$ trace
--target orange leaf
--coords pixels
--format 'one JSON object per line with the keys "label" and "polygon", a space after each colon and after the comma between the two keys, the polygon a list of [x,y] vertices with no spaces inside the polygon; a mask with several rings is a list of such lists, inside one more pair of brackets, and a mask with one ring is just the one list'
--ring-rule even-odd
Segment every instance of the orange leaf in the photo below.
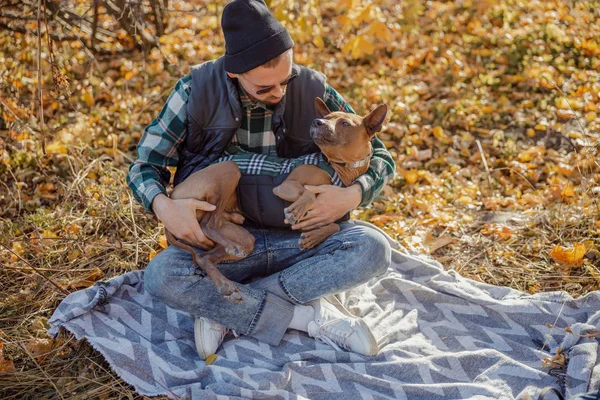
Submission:
{"label": "orange leaf", "polygon": [[439,249],[453,243],[457,241],[457,239],[451,236],[446,234],[436,238],[430,231],[426,236],[424,242],[425,247],[427,247],[430,253],[433,253]]}
{"label": "orange leaf", "polygon": [[37,338],[29,341],[25,346],[26,348],[32,355],[35,358],[39,361],[43,361],[48,354],[52,349],[54,344],[52,339],[45,338],[43,339],[37,339]]}
{"label": "orange leaf", "polygon": [[494,235],[501,239],[509,238],[512,234],[512,229],[505,225],[495,223],[485,224],[481,232],[484,235]]}
{"label": "orange leaf", "polygon": [[14,372],[15,370],[14,364],[12,360],[5,360],[3,354],[3,347],[4,343],[0,342],[0,374],[5,373]]}
{"label": "orange leaf", "polygon": [[386,223],[391,222],[398,219],[388,215],[377,215],[370,218],[370,222],[374,224],[379,227],[383,227]]}
{"label": "orange leaf", "polygon": [[93,285],[93,284],[104,276],[104,272],[97,267],[95,267],[84,275],[75,278],[66,282],[66,286],[70,288],[75,289],[86,288]]}
{"label": "orange leaf", "polygon": [[550,358],[551,357],[547,357],[542,360],[542,364],[544,368],[554,368],[565,369],[566,367],[566,357],[561,348],[558,348],[557,353],[553,356]]}
{"label": "orange leaf", "polygon": [[587,250],[585,244],[581,243],[574,243],[572,248],[567,248],[557,245],[550,253],[550,257],[554,259],[558,263],[569,266],[574,267],[581,265],[583,262],[583,258]]}

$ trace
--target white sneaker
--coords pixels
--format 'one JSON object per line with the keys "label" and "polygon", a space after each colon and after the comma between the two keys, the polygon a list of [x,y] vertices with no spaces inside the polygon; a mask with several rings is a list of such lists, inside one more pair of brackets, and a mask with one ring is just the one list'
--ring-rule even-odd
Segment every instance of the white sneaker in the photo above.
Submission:
{"label": "white sneaker", "polygon": [[224,338],[229,330],[220,324],[207,319],[208,318],[196,318],[194,325],[194,335],[197,352],[202,360],[205,360],[211,354],[215,354],[222,343]]}
{"label": "white sneaker", "polygon": [[330,301],[324,298],[320,298],[309,303],[315,310],[315,319],[308,324],[308,334],[317,340],[330,345],[337,349],[342,349],[369,356],[377,355],[379,350],[378,345],[370,329],[363,319],[354,316],[344,309],[337,299]]}

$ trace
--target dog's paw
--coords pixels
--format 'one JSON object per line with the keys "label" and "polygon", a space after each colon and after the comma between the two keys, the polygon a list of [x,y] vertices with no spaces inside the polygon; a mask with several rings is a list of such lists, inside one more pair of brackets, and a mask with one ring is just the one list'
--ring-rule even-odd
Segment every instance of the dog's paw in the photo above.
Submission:
{"label": "dog's paw", "polygon": [[291,213],[287,207],[284,211],[285,222],[291,225],[293,225],[298,222],[295,216],[292,212]]}
{"label": "dog's paw", "polygon": [[240,292],[236,289],[237,290],[230,295],[231,296],[225,296],[226,300],[234,304],[237,304],[243,301],[243,299]]}
{"label": "dog's paw", "polygon": [[241,294],[236,286],[231,282],[225,282],[222,286],[217,288],[219,293],[224,297],[226,301],[236,304],[243,301]]}
{"label": "dog's paw", "polygon": [[311,231],[303,232],[300,237],[299,242],[299,248],[304,251],[304,250],[308,250],[319,245],[330,235],[324,234],[322,229],[317,229]]}
{"label": "dog's paw", "polygon": [[248,254],[241,245],[237,245],[239,246],[236,246],[236,251],[235,256],[239,258],[244,258],[248,256]]}

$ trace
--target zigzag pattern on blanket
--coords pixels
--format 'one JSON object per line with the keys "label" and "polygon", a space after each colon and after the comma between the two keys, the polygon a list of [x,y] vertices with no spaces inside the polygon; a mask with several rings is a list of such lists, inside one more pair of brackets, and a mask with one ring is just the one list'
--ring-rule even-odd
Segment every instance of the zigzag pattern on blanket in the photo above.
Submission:
{"label": "zigzag pattern on blanket", "polygon": [[[567,398],[591,389],[600,382],[597,339],[581,337],[558,328],[570,326],[578,335],[600,327],[600,293],[595,293],[575,301],[562,292],[532,296],[511,289],[482,284],[442,270],[440,265],[426,258],[394,252],[394,266],[385,277],[340,295],[341,301],[354,313],[362,316],[373,327],[376,336],[386,342],[378,356],[372,357],[337,351],[296,331],[289,331],[280,346],[273,347],[247,337],[226,339],[214,364],[207,366],[195,353],[193,338],[193,317],[172,309],[148,296],[143,290],[143,271],[135,271],[70,295],[59,306],[50,321],[54,335],[62,325],[78,337],[86,337],[93,347],[102,353],[115,371],[141,394],[195,399],[232,397],[282,399],[412,399],[523,398],[527,393],[533,397],[544,387],[553,386],[565,393]],[[569,365],[561,381],[542,368],[541,360],[555,353],[559,346],[569,354]],[[547,323],[556,324],[557,328],[548,328]]]}

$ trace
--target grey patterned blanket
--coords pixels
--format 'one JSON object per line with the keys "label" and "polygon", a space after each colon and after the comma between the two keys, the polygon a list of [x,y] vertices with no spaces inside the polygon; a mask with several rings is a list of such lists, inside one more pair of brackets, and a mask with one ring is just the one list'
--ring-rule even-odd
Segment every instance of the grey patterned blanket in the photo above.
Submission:
{"label": "grey patterned blanket", "polygon": [[[390,240],[394,248],[392,267],[385,276],[337,296],[352,312],[365,318],[382,344],[380,355],[367,357],[334,349],[296,331],[288,331],[280,346],[272,347],[247,337],[226,338],[215,362],[209,366],[199,359],[193,343],[193,320],[190,315],[172,309],[150,297],[143,289],[143,271],[131,272],[71,294],[60,304],[50,320],[50,334],[55,335],[62,326],[79,338],[86,338],[106,359],[117,374],[143,395],[166,395],[171,398],[196,399],[457,399],[537,399],[542,389],[550,386],[560,390],[568,398],[600,387],[600,358],[598,330],[600,326],[600,292],[594,292],[576,300],[561,291],[530,295],[508,288],[489,285],[464,278],[424,256],[409,254]],[[560,347],[567,357],[566,368],[544,368],[542,360],[556,354]]]}

